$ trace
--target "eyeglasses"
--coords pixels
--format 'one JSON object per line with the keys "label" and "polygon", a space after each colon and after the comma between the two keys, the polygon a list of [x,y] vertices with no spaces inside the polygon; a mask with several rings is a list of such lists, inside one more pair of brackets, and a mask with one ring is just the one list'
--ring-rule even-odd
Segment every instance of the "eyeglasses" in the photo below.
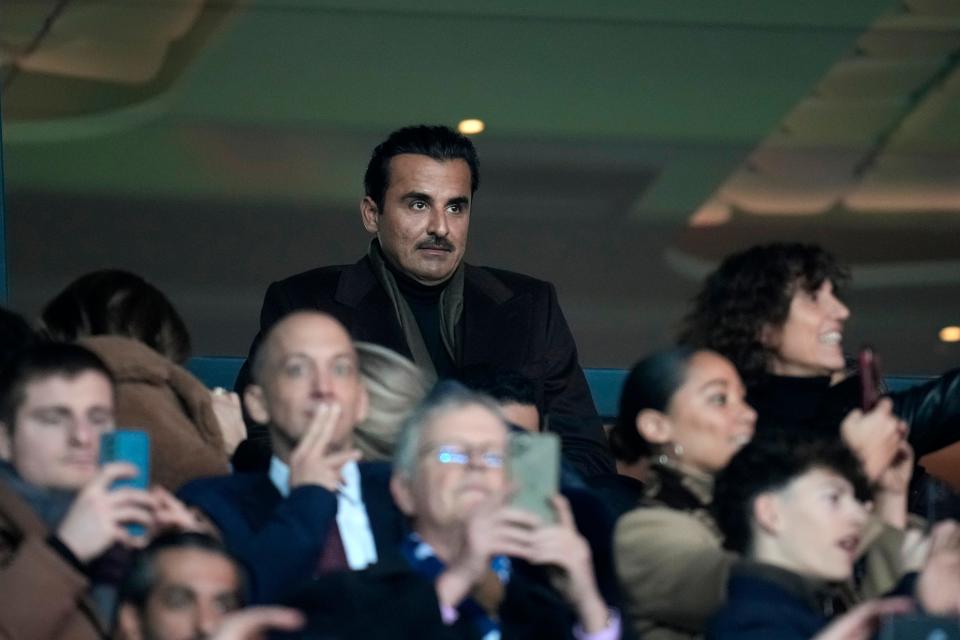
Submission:
{"label": "eyeglasses", "polygon": [[486,450],[462,445],[448,444],[446,445],[437,445],[426,450],[422,455],[430,455],[441,464],[448,465],[466,466],[471,463],[486,469],[501,469],[504,464],[504,453]]}

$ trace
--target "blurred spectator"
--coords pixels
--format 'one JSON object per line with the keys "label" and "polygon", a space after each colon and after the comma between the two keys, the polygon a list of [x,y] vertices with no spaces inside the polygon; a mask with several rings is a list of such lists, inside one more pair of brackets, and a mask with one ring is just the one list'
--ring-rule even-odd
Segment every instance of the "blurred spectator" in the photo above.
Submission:
{"label": "blurred spectator", "polygon": [[490,397],[496,401],[504,418],[513,426],[529,432],[539,432],[542,428],[540,411],[536,396],[536,388],[532,380],[518,371],[503,369],[487,365],[478,365],[465,368],[459,378],[467,387]]}
{"label": "blurred spectator", "polygon": [[[759,437],[735,456],[717,478],[713,509],[727,547],[745,557],[730,576],[727,602],[710,624],[707,638],[822,638],[845,637],[828,624],[838,613],[837,584],[851,581],[868,526],[868,512],[863,502],[871,496],[858,459],[840,442],[795,434],[770,437]],[[910,574],[898,584],[893,594],[920,596],[921,603],[940,613],[956,615],[960,597],[960,577],[956,571],[960,554],[955,533],[937,533],[927,562],[919,579]],[[864,628],[877,626],[876,618]]]}
{"label": "blurred spectator", "polygon": [[652,458],[652,468],[643,499],[644,506],[627,513],[617,524],[614,540],[614,559],[625,601],[625,613],[636,635],[647,638],[693,638],[702,634],[707,620],[723,601],[724,584],[736,556],[722,549],[719,535],[708,510],[712,500],[713,477],[753,435],[755,413],[744,401],[745,390],[735,369],[726,359],[712,351],[677,348],[646,357],[633,367],[623,388],[618,419],[610,436],[616,456],[627,459]]}
{"label": "blurred spectator", "polygon": [[401,423],[413,409],[428,393],[434,382],[434,377],[416,366],[413,362],[388,348],[371,343],[354,342],[358,357],[360,376],[369,396],[369,406],[366,418],[355,427],[354,442],[366,461],[382,460],[387,461],[391,459]]}
{"label": "blurred spectator", "polygon": [[[411,520],[413,530],[400,547],[406,567],[384,567],[360,574],[334,575],[323,578],[293,600],[308,612],[307,636],[329,638],[380,637],[462,637],[569,638],[577,625],[580,638],[619,638],[619,617],[607,608],[596,587],[588,544],[576,531],[567,501],[558,495],[553,500],[557,523],[544,523],[532,514],[505,505],[509,490],[504,462],[507,448],[508,428],[492,401],[451,381],[439,384],[405,422],[397,448],[390,488],[399,506]],[[379,602],[389,600],[392,606],[384,610]]]}
{"label": "blurred spectator", "polygon": [[289,590],[319,574],[350,569],[358,570],[377,563],[385,549],[394,549],[402,534],[402,519],[391,500],[388,487],[389,466],[382,463],[357,463],[361,453],[353,445],[353,429],[367,416],[368,396],[359,374],[357,352],[342,325],[330,316],[317,312],[295,312],[271,327],[253,362],[253,383],[247,386],[244,398],[250,416],[268,429],[273,449],[268,471],[206,478],[191,482],[179,491],[185,502],[203,511],[214,523],[231,553],[251,571],[251,601],[259,603],[275,603]]}
{"label": "blurred spectator", "polygon": [[920,457],[960,440],[960,369],[953,370],[938,379],[902,392],[889,393],[890,402],[882,402],[865,415],[860,412],[861,380],[857,372],[847,373],[842,340],[850,310],[841,302],[842,290],[849,280],[849,273],[831,253],[818,246],[793,243],[775,243],[753,247],[730,256],[707,278],[686,321],[680,340],[697,347],[714,349],[732,360],[748,385],[748,400],[758,413],[758,430],[783,429],[836,433],[838,425],[846,442],[858,453],[872,477],[886,466],[897,452],[905,427],[889,417],[900,416],[909,426],[909,442]]}
{"label": "blurred spectator", "polygon": [[138,554],[120,588],[117,619],[119,637],[124,640],[206,640],[217,630],[227,613],[242,607],[245,589],[242,569],[216,539],[200,533],[175,533],[159,537]]}
{"label": "blurred spectator", "polygon": [[223,390],[210,391],[181,365],[189,357],[190,339],[183,321],[164,294],[135,274],[117,270],[103,270],[81,276],[47,304],[42,313],[42,324],[48,334],[56,339],[79,342],[94,351],[107,363],[117,382],[117,420],[120,425],[145,430],[151,437],[151,469],[154,482],[173,490],[194,478],[225,473],[228,469],[228,458],[245,433],[238,397]]}
{"label": "blurred spectator", "polygon": [[139,524],[149,532],[171,527],[188,528],[197,524],[187,510],[169,494],[158,487],[149,492],[132,488],[110,489],[115,481],[134,476],[137,470],[126,464],[116,463],[98,467],[100,435],[114,429],[114,393],[111,374],[102,361],[86,349],[70,344],[44,343],[23,351],[0,376],[0,517],[0,628],[6,638],[101,638],[108,633],[116,590],[109,564],[101,562],[110,548],[144,546],[148,537],[131,534],[124,525]]}

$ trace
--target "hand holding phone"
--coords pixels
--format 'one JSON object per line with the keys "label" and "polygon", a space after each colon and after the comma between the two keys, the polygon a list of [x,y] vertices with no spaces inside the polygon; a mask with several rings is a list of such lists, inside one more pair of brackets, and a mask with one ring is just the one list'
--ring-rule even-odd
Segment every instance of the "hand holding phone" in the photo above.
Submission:
{"label": "hand holding phone", "polygon": [[[120,479],[113,482],[110,488],[130,487],[143,490],[147,490],[149,483],[149,437],[147,433],[137,430],[117,430],[101,434],[100,449],[100,465],[115,462],[125,462],[137,468],[137,474],[133,477]],[[141,536],[145,534],[145,528],[141,525],[132,523],[127,525],[128,532],[134,536]]]}
{"label": "hand holding phone", "polygon": [[535,515],[546,524],[553,524],[558,521],[556,513],[552,505],[552,499],[559,491],[559,473],[560,451],[559,438],[554,433],[511,433],[508,445],[508,472],[515,491],[511,497],[510,504]]}

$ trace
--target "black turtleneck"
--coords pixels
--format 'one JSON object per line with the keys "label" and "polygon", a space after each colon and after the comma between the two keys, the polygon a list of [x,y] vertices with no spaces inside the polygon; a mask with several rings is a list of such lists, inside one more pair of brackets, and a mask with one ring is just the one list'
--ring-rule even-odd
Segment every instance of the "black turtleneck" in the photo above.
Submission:
{"label": "black turtleneck", "polygon": [[440,299],[449,281],[433,286],[421,284],[395,268],[388,260],[384,260],[386,266],[394,276],[401,294],[413,313],[426,348],[434,365],[438,378],[452,377],[456,372],[456,366],[443,342],[441,330],[442,314]]}

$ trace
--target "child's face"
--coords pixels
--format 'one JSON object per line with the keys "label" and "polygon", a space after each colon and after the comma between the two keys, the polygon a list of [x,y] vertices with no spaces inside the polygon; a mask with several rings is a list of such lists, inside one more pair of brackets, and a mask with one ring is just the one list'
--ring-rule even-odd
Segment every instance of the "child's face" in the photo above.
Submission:
{"label": "child's face", "polygon": [[783,490],[770,494],[769,506],[773,516],[767,519],[774,548],[782,567],[800,574],[828,581],[841,581],[849,578],[856,559],[862,532],[867,520],[866,508],[856,499],[851,483],[835,472],[822,468],[815,468],[796,478]]}

